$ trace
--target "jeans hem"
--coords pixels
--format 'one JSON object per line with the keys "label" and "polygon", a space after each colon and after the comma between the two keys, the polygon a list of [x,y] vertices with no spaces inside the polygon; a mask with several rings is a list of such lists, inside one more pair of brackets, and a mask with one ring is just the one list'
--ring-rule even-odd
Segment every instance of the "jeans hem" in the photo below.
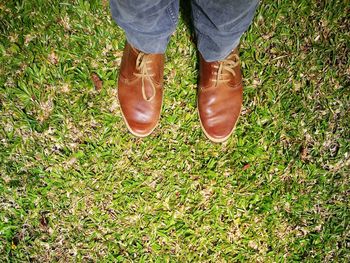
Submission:
{"label": "jeans hem", "polygon": [[[239,44],[240,42],[240,37],[239,39],[234,41],[230,48],[226,52],[222,54],[218,54],[210,53],[210,51],[200,50],[199,46],[198,49],[198,50],[201,55],[206,62],[212,62],[224,60]],[[198,40],[200,40],[201,36],[198,36]]]}

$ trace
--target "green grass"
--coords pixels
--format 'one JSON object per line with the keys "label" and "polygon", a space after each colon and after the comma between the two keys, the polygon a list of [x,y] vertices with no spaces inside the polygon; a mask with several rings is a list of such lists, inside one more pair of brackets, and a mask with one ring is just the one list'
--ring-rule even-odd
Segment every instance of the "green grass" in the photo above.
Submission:
{"label": "green grass", "polygon": [[[135,138],[126,131],[116,99],[118,69],[124,44],[124,33],[111,19],[107,1],[57,0],[30,0],[26,1],[0,1],[0,262],[94,262],[98,261],[185,262],[235,262],[240,261],[263,262],[350,262],[349,234],[350,114],[350,66],[349,1],[286,1],[266,0],[261,4],[251,27],[243,37],[240,50],[245,79],[244,108],[234,135],[225,144],[212,144],[201,132],[196,110],[197,56],[190,31],[183,17],[168,47],[165,74],[165,96],[160,124],[152,135],[144,139]],[[93,72],[103,81],[102,89],[96,90],[91,80]]]}

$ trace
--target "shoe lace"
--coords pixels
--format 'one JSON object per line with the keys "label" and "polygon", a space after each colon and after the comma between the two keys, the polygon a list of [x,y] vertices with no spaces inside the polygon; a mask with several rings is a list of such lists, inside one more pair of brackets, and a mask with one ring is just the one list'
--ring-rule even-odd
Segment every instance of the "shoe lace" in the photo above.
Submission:
{"label": "shoe lace", "polygon": [[[147,101],[150,101],[155,97],[156,93],[156,88],[153,82],[152,78],[155,74],[149,72],[152,71],[148,68],[148,64],[152,61],[147,60],[148,55],[142,52],[139,52],[139,53],[136,60],[136,69],[140,72],[138,73],[134,73],[134,75],[141,78],[141,82],[142,82],[141,86],[142,90],[142,94],[143,98]],[[152,96],[148,97],[147,97],[145,89],[145,79],[146,79],[150,82],[152,89]]]}
{"label": "shoe lace", "polygon": [[217,76],[211,81],[215,82],[215,86],[216,86],[220,83],[224,83],[229,81],[231,79],[226,79],[225,76],[227,73],[228,72],[234,76],[236,75],[234,68],[238,66],[240,63],[239,57],[237,54],[233,53],[234,54],[231,54],[225,59],[221,61],[219,61],[219,65],[214,65],[214,68],[218,69],[216,73],[213,75]]}

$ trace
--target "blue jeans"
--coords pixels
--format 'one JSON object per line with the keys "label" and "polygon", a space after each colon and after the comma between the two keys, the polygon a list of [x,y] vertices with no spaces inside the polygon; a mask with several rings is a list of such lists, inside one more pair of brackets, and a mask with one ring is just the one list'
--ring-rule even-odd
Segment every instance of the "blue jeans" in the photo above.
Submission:
{"label": "blue jeans", "polygon": [[[206,61],[210,62],[224,59],[239,43],[241,36],[248,28],[253,18],[259,0],[191,0],[192,8],[192,17],[197,39],[198,50]],[[175,30],[178,21],[179,5],[179,0],[110,0],[112,16],[118,25],[125,30],[127,41],[134,47],[146,53],[164,53],[171,35]]]}

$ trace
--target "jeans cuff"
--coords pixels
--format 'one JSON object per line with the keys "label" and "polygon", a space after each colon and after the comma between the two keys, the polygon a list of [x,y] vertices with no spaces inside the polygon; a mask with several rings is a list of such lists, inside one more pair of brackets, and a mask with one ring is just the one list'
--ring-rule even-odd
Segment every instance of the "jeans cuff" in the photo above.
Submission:
{"label": "jeans cuff", "polygon": [[165,53],[169,39],[169,37],[162,38],[156,37],[158,38],[154,38],[147,36],[141,36],[140,34],[126,33],[126,38],[129,44],[133,46],[135,48],[145,53],[150,54],[161,54]]}
{"label": "jeans cuff", "polygon": [[200,34],[198,34],[198,44],[199,42],[198,50],[202,56],[205,61],[208,62],[220,61],[225,59],[239,44],[240,42],[240,36],[238,39],[234,40],[232,44],[224,47],[219,49],[221,50],[219,51],[215,51],[211,49],[208,49],[208,47],[201,47],[200,42],[199,44],[200,38],[203,36]]}

